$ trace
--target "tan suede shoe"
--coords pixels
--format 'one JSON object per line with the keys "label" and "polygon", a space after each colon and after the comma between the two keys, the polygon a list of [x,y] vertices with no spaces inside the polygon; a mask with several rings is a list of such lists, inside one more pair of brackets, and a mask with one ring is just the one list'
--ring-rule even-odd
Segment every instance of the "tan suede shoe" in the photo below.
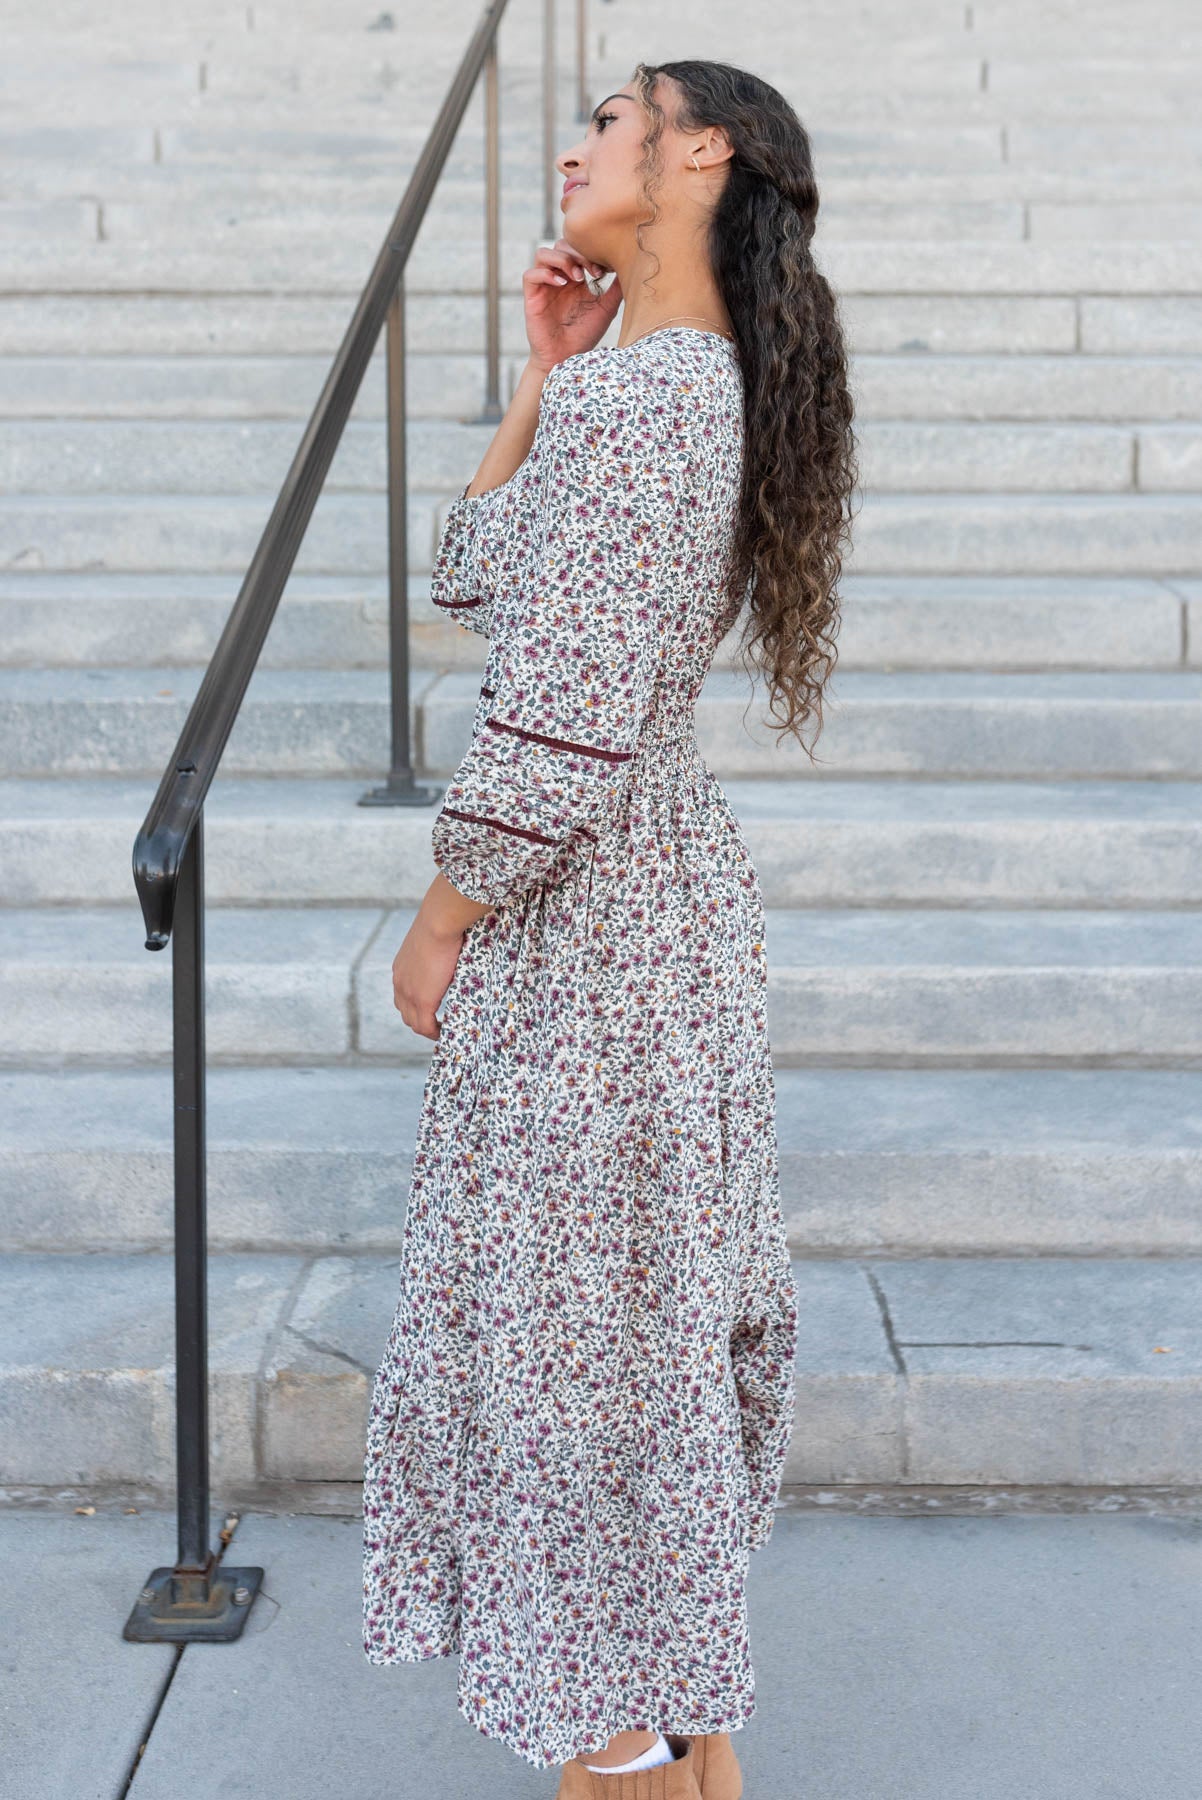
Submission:
{"label": "tan suede shoe", "polygon": [[692,1740],[697,1780],[702,1800],[739,1800],[743,1787],[741,1770],[728,1732],[695,1736]]}
{"label": "tan suede shoe", "polygon": [[597,1772],[589,1769],[583,1759],[573,1759],[565,1764],[555,1800],[702,1800],[696,1774],[696,1744],[701,1741],[664,1732],[664,1736],[674,1752],[674,1761],[653,1768],[619,1774]]}

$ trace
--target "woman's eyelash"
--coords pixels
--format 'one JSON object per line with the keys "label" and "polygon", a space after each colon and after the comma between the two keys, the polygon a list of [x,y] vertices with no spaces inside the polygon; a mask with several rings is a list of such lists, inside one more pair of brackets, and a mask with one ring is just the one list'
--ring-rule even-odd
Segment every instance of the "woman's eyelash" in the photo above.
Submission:
{"label": "woman's eyelash", "polygon": [[594,121],[599,131],[603,128],[603,121],[610,121],[615,120],[617,116],[610,111],[605,112],[600,112],[594,115]]}

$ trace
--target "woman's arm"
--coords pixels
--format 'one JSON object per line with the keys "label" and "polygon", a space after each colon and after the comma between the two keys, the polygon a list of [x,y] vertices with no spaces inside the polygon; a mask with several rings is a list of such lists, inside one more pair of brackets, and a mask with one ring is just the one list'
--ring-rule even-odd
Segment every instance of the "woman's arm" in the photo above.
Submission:
{"label": "woman's arm", "polygon": [[682,561],[677,553],[692,487],[687,387],[679,390],[633,359],[604,376],[589,358],[571,360],[543,397],[546,468],[542,473],[540,530],[519,586],[507,598],[504,628],[493,649],[489,708],[457,769],[430,832],[435,863],[459,892],[482,904],[501,907],[549,876],[582,865],[608,818],[619,812],[672,633]]}
{"label": "woman's arm", "polygon": [[494,908],[472,901],[460,893],[440,871],[431,883],[392,965],[394,1003],[408,1026],[419,1034],[435,1040],[440,1034],[436,1011],[454,975],[466,928]]}
{"label": "woman's arm", "polygon": [[542,388],[548,370],[531,356],[527,361],[505,414],[474,477],[465,490],[465,497],[472,498],[508,480],[526,458],[532,446],[537,426]]}
{"label": "woman's arm", "polygon": [[[453,976],[464,933],[469,926],[495,908],[472,900],[455,888],[440,869],[425,894],[412,925],[392,964],[394,1002],[406,1023],[418,1034],[437,1039],[439,1028],[432,994],[442,995]],[[531,355],[524,369],[508,408],[475,475],[461,497],[469,500],[505,482],[530,453],[537,427],[543,383],[548,370]]]}
{"label": "woman's arm", "polygon": [[[530,454],[538,425],[545,376],[566,356],[597,341],[611,321],[622,296],[617,280],[603,295],[580,295],[585,265],[598,277],[603,267],[586,261],[562,238],[553,246],[540,246],[534,267],[523,276],[528,318],[533,313],[538,341],[545,346],[545,356],[531,351],[504,416],[473,479],[454,502],[436,559],[431,593],[436,602],[480,609],[487,603],[478,593],[460,599],[454,565],[470,535],[470,519],[477,511],[465,503],[506,483]],[[471,900],[455,887],[440,869],[427,891],[393,966],[394,1002],[411,1029],[436,1040],[440,1029],[435,1010],[453,977],[465,930],[496,906]],[[543,302],[541,287],[566,287],[574,291],[566,304]],[[480,613],[470,623],[465,610],[460,619],[472,629],[481,628]]]}
{"label": "woman's arm", "polygon": [[417,916],[439,937],[458,939],[469,926],[494,908],[468,899],[453,886],[440,870],[429,887],[419,907]]}
{"label": "woman's arm", "polygon": [[[464,498],[471,498],[505,482],[528,456],[536,431],[543,384],[548,370],[531,355],[522,373],[509,406],[472,481],[464,491]],[[417,919],[439,938],[458,940],[469,925],[493,908],[468,900],[439,872],[423,899]]]}
{"label": "woman's arm", "polygon": [[539,245],[534,264],[523,276],[524,301],[531,352],[513,397],[475,477],[464,492],[469,499],[505,482],[524,461],[532,446],[538,420],[542,384],[548,371],[569,356],[597,344],[612,320],[623,295],[618,279],[603,293],[589,291],[585,275],[602,276],[606,266],[586,258],[563,237],[551,245]]}

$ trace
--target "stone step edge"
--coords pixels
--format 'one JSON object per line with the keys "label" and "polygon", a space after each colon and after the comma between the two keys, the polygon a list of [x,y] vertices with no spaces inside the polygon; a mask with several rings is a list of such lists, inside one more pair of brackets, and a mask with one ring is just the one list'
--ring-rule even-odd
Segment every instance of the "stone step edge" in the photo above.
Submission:
{"label": "stone step edge", "polygon": [[[922,1259],[917,1263],[794,1258],[801,1325],[795,1367],[796,1417],[785,1473],[788,1482],[853,1482],[1197,1485],[1202,1479],[1202,1441],[1195,1427],[1202,1391],[1202,1355],[1186,1314],[1200,1274],[1195,1259]],[[398,1297],[395,1259],[254,1257],[253,1253],[210,1258],[210,1409],[215,1480],[356,1480],[362,1475],[368,1399]],[[17,1256],[0,1259],[0,1286],[22,1306],[21,1345],[41,1334],[43,1355],[0,1361],[0,1394],[9,1423],[0,1474],[5,1484],[137,1480],[165,1488],[173,1478],[175,1425],[170,1257],[101,1258]],[[123,1333],[138,1352],[74,1358],[70,1348],[89,1283],[94,1297],[82,1325],[92,1346]],[[961,1324],[944,1328],[940,1308],[959,1303]]]}
{"label": "stone step edge", "polygon": [[[1202,246],[1150,239],[1138,245],[1139,254],[1115,258],[1112,242],[1073,241],[1056,244],[1022,239],[1001,243],[833,239],[824,246],[821,271],[841,294],[1062,295],[1150,296],[1202,294]],[[182,246],[93,244],[28,246],[0,272],[0,293],[176,293],[183,287],[210,294],[282,287],[286,293],[343,293],[358,297],[364,281],[361,269],[334,265],[314,253],[316,248],[260,250],[250,261],[231,247],[228,256]],[[414,282],[407,290],[412,299],[420,294],[446,298],[446,284]],[[483,290],[475,283],[461,290],[481,299]],[[520,294],[519,287],[505,285],[504,297]]]}
{"label": "stone step edge", "polygon": [[[1161,911],[1195,905],[1202,888],[1202,781],[1002,781],[855,777],[793,783],[765,774],[718,778],[755,862],[766,906],[888,906]],[[389,906],[419,902],[435,872],[429,841],[443,786],[428,782],[433,798],[420,808],[363,808],[356,803],[369,784],[361,778],[244,776],[221,773],[206,802],[206,904],[211,907],[314,903]],[[0,778],[0,908],[126,905],[135,898],[128,856],[152,798],[152,781],[118,776],[50,775]]]}
{"label": "stone step edge", "polygon": [[[1202,1062],[1202,916],[1196,907],[1143,910],[991,908],[811,908],[775,908],[767,916],[767,1015],[775,1056],[782,1066],[1195,1068]],[[413,909],[278,907],[213,909],[209,914],[207,1040],[210,1063],[299,1066],[318,1058],[354,1066],[421,1066],[432,1046],[403,1027],[392,1000],[390,964],[413,919]],[[145,952],[140,914],[132,901],[127,907],[10,909],[0,914],[6,952],[0,962],[5,992],[0,1043],[4,1067],[160,1064],[171,1057],[170,959]]]}
{"label": "stone step edge", "polygon": [[[774,1072],[783,1211],[798,1255],[1129,1255],[1202,1253],[1202,1071],[779,1069]],[[425,1071],[314,1065],[298,1069],[224,1067],[210,1071],[208,1086],[209,1243],[216,1250],[399,1254]],[[8,1122],[0,1148],[0,1251],[129,1251],[169,1247],[174,1176],[170,1068],[16,1070],[0,1075],[0,1116]]]}

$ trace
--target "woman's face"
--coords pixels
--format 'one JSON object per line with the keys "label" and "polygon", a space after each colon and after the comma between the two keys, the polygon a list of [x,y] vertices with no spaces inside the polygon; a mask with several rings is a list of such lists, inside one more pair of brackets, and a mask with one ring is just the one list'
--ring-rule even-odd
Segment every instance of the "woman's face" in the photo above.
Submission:
{"label": "woman's face", "polygon": [[615,251],[631,240],[635,226],[646,214],[646,204],[640,195],[642,176],[638,171],[647,119],[633,82],[597,103],[582,140],[556,158],[556,167],[565,177],[565,193],[561,195],[562,235],[583,255],[612,268]]}

